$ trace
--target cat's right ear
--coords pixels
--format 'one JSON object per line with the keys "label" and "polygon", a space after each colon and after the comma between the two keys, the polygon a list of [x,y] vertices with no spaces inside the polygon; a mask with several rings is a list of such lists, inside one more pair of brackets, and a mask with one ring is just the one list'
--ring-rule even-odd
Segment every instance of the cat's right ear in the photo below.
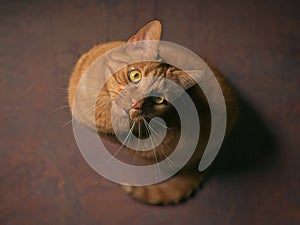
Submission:
{"label": "cat's right ear", "polygon": [[[130,38],[127,42],[133,44],[133,50],[137,51],[141,51],[144,55],[148,55],[152,57],[157,57],[158,55],[159,41],[161,36],[162,28],[160,21],[156,20],[150,22],[138,30],[138,32]],[[140,42],[142,41],[152,41],[150,42]]]}
{"label": "cat's right ear", "polygon": [[140,41],[151,40],[160,40],[162,30],[162,26],[160,22],[161,21],[155,20],[150,22],[138,30],[138,32],[130,38],[129,37],[128,43]]}

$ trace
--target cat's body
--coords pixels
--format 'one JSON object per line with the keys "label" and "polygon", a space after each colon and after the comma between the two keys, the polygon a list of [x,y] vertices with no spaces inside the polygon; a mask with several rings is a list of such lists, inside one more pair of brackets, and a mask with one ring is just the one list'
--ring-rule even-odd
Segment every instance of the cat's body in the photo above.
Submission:
{"label": "cat's body", "polygon": [[[137,71],[132,76],[162,76],[175,82],[182,86],[193,99],[199,115],[201,126],[201,136],[198,143],[196,151],[187,164],[177,174],[166,181],[157,184],[146,186],[121,186],[124,190],[135,198],[153,204],[163,204],[176,203],[190,196],[203,180],[205,172],[199,172],[197,168],[207,142],[210,130],[210,111],[205,96],[200,88],[194,83],[181,71],[174,67],[164,63],[154,62],[139,62],[141,63],[131,64],[126,68],[115,74],[106,83],[104,87],[100,92],[95,107],[95,114],[93,118],[87,118],[80,116],[72,115],[81,123],[90,126],[89,123],[95,119],[95,123],[98,133],[107,136],[116,141],[111,121],[111,112],[112,102],[122,90],[126,84],[130,84],[128,74],[131,74],[132,68]],[[163,118],[168,128],[166,137],[161,144],[152,151],[148,151],[138,152],[131,150],[135,154],[135,159],[151,163],[159,161],[165,158],[172,153],[177,143],[180,136],[180,121],[174,108],[167,101],[166,95],[161,98],[147,98],[136,101],[130,100],[131,105],[123,107],[129,118],[133,127],[133,133],[137,136],[147,136],[145,121],[149,121],[153,117],[158,116]],[[119,41],[102,44],[96,46],[82,56],[78,61],[71,77],[69,85],[69,103],[72,110],[73,108],[73,103],[78,85],[84,73],[95,60],[113,48],[138,41],[147,40],[160,40],[161,26],[158,21],[153,21],[141,29],[132,37],[126,42]],[[222,89],[226,104],[227,110],[227,131],[230,130],[237,115],[237,104],[233,93],[230,87],[219,73],[215,72],[215,75]],[[131,97],[123,96],[126,99]]]}

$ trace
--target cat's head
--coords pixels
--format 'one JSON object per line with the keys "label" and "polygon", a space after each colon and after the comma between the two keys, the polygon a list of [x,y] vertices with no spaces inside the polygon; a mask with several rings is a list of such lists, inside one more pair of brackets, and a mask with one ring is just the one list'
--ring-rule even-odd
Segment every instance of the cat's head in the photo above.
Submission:
{"label": "cat's head", "polygon": [[[120,118],[128,118],[130,123],[144,123],[143,121],[148,121],[154,117],[162,117],[167,116],[169,112],[173,110],[172,104],[170,104],[170,100],[176,91],[176,87],[165,81],[168,80],[173,82],[185,90],[196,84],[195,80],[186,73],[166,63],[160,58],[159,51],[159,42],[162,30],[160,21],[152,21],[140,29],[136,34],[129,38],[127,42],[130,46],[130,51],[127,50],[123,55],[119,55],[111,59],[112,61],[125,60],[131,57],[131,53],[135,51],[154,59],[156,61],[146,61],[128,64],[108,79],[99,95],[96,107],[96,126],[104,133],[114,133],[111,122],[112,116],[111,110],[113,106],[116,113]],[[138,129],[137,126],[133,129]]]}

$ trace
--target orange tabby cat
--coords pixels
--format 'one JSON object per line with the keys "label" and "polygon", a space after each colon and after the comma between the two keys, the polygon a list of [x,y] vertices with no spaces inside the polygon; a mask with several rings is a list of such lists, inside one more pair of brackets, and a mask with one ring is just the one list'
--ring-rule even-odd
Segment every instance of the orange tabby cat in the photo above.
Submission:
{"label": "orange tabby cat", "polygon": [[[187,74],[176,68],[166,63],[150,61],[131,64],[117,72],[106,82],[102,90],[100,90],[95,107],[95,115],[89,116],[81,116],[73,114],[76,120],[84,125],[92,127],[91,123],[95,120],[97,131],[100,135],[109,137],[115,141],[114,132],[111,121],[111,114],[112,102],[128,83],[138,83],[143,77],[162,76],[175,82],[187,91],[193,100],[196,106],[199,115],[201,126],[201,135],[195,152],[189,161],[176,175],[165,181],[160,183],[146,186],[137,186],[121,185],[122,189],[133,197],[151,204],[164,204],[177,203],[182,200],[188,198],[204,179],[206,172],[198,172],[198,165],[209,137],[211,120],[210,115],[210,110],[206,98],[198,85]],[[134,152],[135,160],[151,163],[162,160],[172,153],[178,141],[180,134],[180,122],[176,111],[163,95],[159,97],[148,97],[134,102],[128,107],[127,111],[132,131],[138,138],[143,138],[149,135],[147,131],[149,128],[147,124],[153,117],[162,117],[168,127],[166,136],[162,143],[153,150],[137,152],[129,149],[130,152]],[[130,43],[146,40],[160,40],[162,27],[160,21],[152,21],[143,27],[133,36],[127,41],[123,41],[111,42],[97,45],[82,56],[78,61],[70,79],[68,93],[69,104],[72,111],[76,90],[84,73],[93,62],[99,57],[116,47]],[[230,87],[226,82],[223,77],[214,71],[216,77],[222,89],[227,109],[227,132],[230,130],[237,115],[237,106],[235,97]],[[82,111],[86,105],[82,103]],[[159,56],[158,47],[155,51]],[[145,48],[145,55],[149,51]],[[94,81],[90,81],[92,86]],[[126,100],[126,95],[122,97]],[[86,96],[88,96],[88,90]]]}

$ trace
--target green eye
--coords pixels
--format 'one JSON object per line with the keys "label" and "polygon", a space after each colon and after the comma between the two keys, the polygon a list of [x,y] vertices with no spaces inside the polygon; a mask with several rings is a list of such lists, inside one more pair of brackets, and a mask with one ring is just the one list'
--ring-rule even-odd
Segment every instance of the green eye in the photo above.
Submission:
{"label": "green eye", "polygon": [[154,97],[153,99],[156,104],[162,104],[164,101],[164,97]]}
{"label": "green eye", "polygon": [[132,83],[137,83],[141,80],[142,76],[141,72],[139,71],[141,70],[136,69],[132,69],[128,71],[128,77],[129,81],[134,82]]}

